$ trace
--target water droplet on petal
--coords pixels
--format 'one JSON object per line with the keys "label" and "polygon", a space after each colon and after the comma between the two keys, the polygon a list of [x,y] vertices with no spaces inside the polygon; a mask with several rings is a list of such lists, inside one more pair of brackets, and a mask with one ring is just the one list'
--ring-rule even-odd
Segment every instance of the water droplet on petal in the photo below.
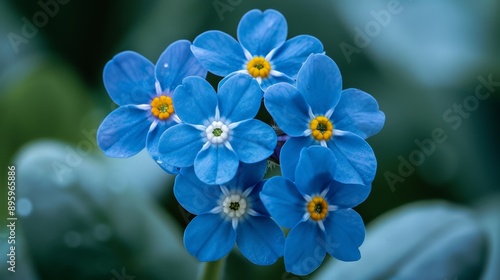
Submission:
{"label": "water droplet on petal", "polygon": [[168,63],[165,63],[164,66],[166,68],[169,66]]}

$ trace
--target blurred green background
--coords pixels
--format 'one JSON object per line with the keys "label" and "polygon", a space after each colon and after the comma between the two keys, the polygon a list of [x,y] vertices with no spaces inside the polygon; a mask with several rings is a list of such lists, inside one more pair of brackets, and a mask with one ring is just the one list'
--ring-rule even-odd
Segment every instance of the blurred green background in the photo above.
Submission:
{"label": "blurred green background", "polygon": [[[386,124],[381,132],[368,140],[378,158],[378,169],[370,197],[356,209],[368,225],[367,239],[362,248],[362,261],[346,265],[329,257],[317,273],[303,278],[285,273],[282,260],[270,267],[256,267],[234,250],[226,262],[226,279],[476,279],[499,279],[500,245],[499,179],[500,59],[500,6],[499,0],[471,1],[392,0],[388,1],[250,1],[246,0],[128,1],[99,1],[55,0],[27,1],[1,0],[0,5],[0,168],[1,194],[0,261],[0,279],[157,279],[194,279],[200,264],[183,249],[182,232],[191,216],[178,206],[172,192],[172,178],[164,173],[143,153],[129,159],[106,159],[95,144],[95,131],[105,116],[116,107],[107,95],[102,82],[102,68],[119,51],[135,50],[154,62],[168,45],[178,39],[192,40],[201,32],[214,29],[236,36],[237,25],[242,15],[252,9],[278,9],[288,21],[288,38],[301,34],[311,34],[322,41],[327,55],[335,60],[342,72],[344,88],[356,87],[373,95],[386,115]],[[17,182],[16,273],[7,272],[7,198],[7,168],[10,164],[17,167]],[[423,269],[430,266],[422,260],[436,260],[434,269]],[[209,75],[209,81],[215,86],[220,78]],[[457,227],[466,233],[456,237]],[[376,265],[365,260],[379,260]]]}

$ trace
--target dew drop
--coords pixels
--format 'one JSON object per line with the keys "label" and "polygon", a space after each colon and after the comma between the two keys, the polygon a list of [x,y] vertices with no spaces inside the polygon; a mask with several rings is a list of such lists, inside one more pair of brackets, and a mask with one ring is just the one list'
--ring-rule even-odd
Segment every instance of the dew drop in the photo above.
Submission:
{"label": "dew drop", "polygon": [[165,63],[164,66],[166,68],[169,66],[168,63]]}

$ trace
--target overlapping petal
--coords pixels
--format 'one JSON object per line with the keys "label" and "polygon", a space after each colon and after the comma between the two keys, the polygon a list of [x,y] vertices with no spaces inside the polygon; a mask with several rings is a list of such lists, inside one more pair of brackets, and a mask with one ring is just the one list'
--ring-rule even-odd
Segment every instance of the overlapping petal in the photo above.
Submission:
{"label": "overlapping petal", "polygon": [[207,31],[196,37],[191,48],[195,56],[204,67],[211,72],[219,76],[225,76],[233,72],[241,69],[246,62],[245,55],[241,46],[234,38],[223,32],[219,31]]}
{"label": "overlapping petal", "polygon": [[170,119],[163,121],[156,120],[156,125],[152,131],[151,128],[147,135],[146,143],[146,147],[148,151],[151,156],[157,163],[162,169],[171,174],[178,174],[179,168],[168,164],[162,160],[162,154],[158,151],[159,141],[162,134],[170,127],[176,123],[170,118]]}
{"label": "overlapping petal", "polygon": [[173,97],[173,103],[177,114],[183,122],[193,124],[202,124],[215,114],[215,109],[217,105],[217,96],[211,85],[205,80],[199,77],[188,77],[183,80],[182,85],[178,86],[175,91]]}
{"label": "overlapping petal", "polygon": [[352,208],[358,205],[364,201],[368,196],[371,190],[371,185],[353,184],[344,184],[336,181],[332,181],[329,187],[329,191],[326,196],[326,198],[329,204],[334,205],[340,208]]}
{"label": "overlapping petal", "polygon": [[97,131],[97,141],[98,145],[105,155],[111,157],[129,157],[134,155],[141,151],[146,146],[146,136],[151,124],[150,118],[150,114],[147,110],[140,109],[133,105],[126,105],[116,109],[107,116],[103,121]]}
{"label": "overlapping petal", "polygon": [[307,102],[312,109],[313,113],[317,115],[323,115],[329,110],[335,107],[340,100],[342,88],[342,79],[339,68],[333,60],[327,56],[322,54],[311,54],[308,58],[300,70],[297,77],[297,88],[304,96]]}
{"label": "overlapping petal", "polygon": [[297,275],[306,275],[317,269],[323,261],[326,254],[325,243],[324,245],[325,235],[315,222],[306,221],[300,223],[289,232],[285,245],[284,258],[286,270]]}
{"label": "overlapping petal", "polygon": [[197,177],[203,182],[207,184],[218,185],[226,183],[232,179],[233,179],[237,171],[239,163],[237,155],[234,152],[223,145],[212,145],[207,148],[199,152],[194,161],[194,167]]}
{"label": "overlapping petal", "polygon": [[264,103],[266,108],[277,124],[287,135],[295,137],[302,136],[304,135],[305,130],[309,128],[308,122],[310,118],[308,114],[309,107],[303,96],[294,86],[286,84],[277,84],[268,88],[264,95]]}
{"label": "overlapping petal", "polygon": [[312,147],[302,149],[300,153],[298,164],[295,171],[295,183],[298,190],[302,193],[310,196],[314,195],[318,195],[328,188],[334,177],[336,170],[336,166],[337,166],[335,157],[332,151],[325,147],[319,146],[310,146]]}
{"label": "overlapping petal", "polygon": [[251,76],[243,74],[238,74],[227,80],[225,84],[221,86],[217,95],[219,108],[221,117],[225,118],[229,122],[236,122],[254,118],[260,107],[261,101],[263,94],[258,84]]}
{"label": "overlapping petal", "polygon": [[[263,180],[258,183],[258,184],[254,185],[252,190],[249,195],[247,199],[248,199],[251,206],[251,209],[255,211],[258,214],[256,215],[268,217],[270,216],[270,214],[267,210],[260,197],[260,194],[262,190],[264,185],[267,180]],[[268,160],[264,161],[267,166],[267,161]]]}
{"label": "overlapping petal", "polygon": [[344,261],[355,261],[360,259],[359,246],[363,243],[365,235],[365,229],[363,221],[357,212],[351,209],[343,209],[330,212],[324,222],[325,229],[327,238],[326,249],[329,254],[338,259]]}
{"label": "overlapping petal", "polygon": [[285,240],[284,234],[278,225],[269,217],[253,216],[248,216],[246,219],[238,224],[237,233],[237,244],[239,249],[244,256],[253,263],[259,265],[269,265],[275,263],[279,257],[283,256]]}
{"label": "overlapping petal", "polygon": [[216,207],[222,193],[219,185],[209,185],[202,182],[197,178],[193,167],[188,167],[182,169],[179,175],[176,177],[174,185],[174,195],[181,206],[191,213],[198,215],[207,213]]}
{"label": "overlapping petal", "polygon": [[372,96],[365,92],[358,89],[351,88],[342,91],[340,100],[335,109],[332,116],[336,128],[345,131],[349,131],[358,135],[364,139],[376,134],[382,129],[385,121],[385,115],[379,108],[377,101]]}
{"label": "overlapping petal", "polygon": [[273,49],[282,45],[286,39],[288,30],[286,20],[282,14],[275,10],[267,10],[263,12],[259,10],[251,10],[244,15],[240,21],[237,31],[238,39],[242,46],[253,55],[265,56]]}
{"label": "overlapping petal", "polygon": [[273,129],[268,125],[256,119],[244,120],[235,128],[233,130],[232,140],[230,142],[233,149],[240,161],[247,163],[254,163],[265,159],[273,153],[277,142],[277,137]]}
{"label": "overlapping petal", "polygon": [[323,44],[316,38],[309,35],[300,35],[287,40],[280,48],[279,47],[271,58],[273,69],[279,71],[292,78],[296,78],[297,74],[299,70],[310,54],[323,52]]}
{"label": "overlapping petal", "polygon": [[333,151],[337,160],[337,171],[335,175],[335,179],[340,182],[348,184],[355,184],[370,185],[374,178],[376,172],[377,162],[373,150],[366,141],[356,134],[344,131],[342,135],[335,135],[331,140],[327,142],[328,147]]}
{"label": "overlapping petal", "polygon": [[276,72],[272,72],[269,76],[265,78],[261,78],[261,82],[260,87],[261,85],[262,90],[266,90],[272,85],[279,83],[295,84],[294,80],[288,76],[282,73],[277,74],[279,75],[273,74]]}
{"label": "overlapping petal", "polygon": [[267,167],[267,162],[268,161],[264,160],[259,162],[251,164],[241,163],[240,162],[236,176],[229,182],[225,184],[229,190],[237,190],[244,191],[248,188],[253,187],[261,181],[266,171]]}
{"label": "overlapping petal", "polygon": [[295,172],[300,156],[300,151],[305,147],[309,147],[317,142],[311,137],[307,136],[308,137],[293,137],[286,141],[281,150],[280,157],[280,164],[282,176],[292,181],[295,181]]}
{"label": "overlapping petal", "polygon": [[204,214],[194,218],[187,227],[184,234],[184,244],[188,252],[202,262],[208,262],[217,260],[227,255],[232,248],[233,248],[236,241],[236,232],[232,227],[231,222],[223,219],[218,214]]}
{"label": "overlapping petal", "polygon": [[155,87],[154,66],[151,62],[141,55],[132,51],[126,51],[120,53],[113,57],[106,65],[103,72],[103,78],[105,87],[109,95],[114,102],[120,106],[132,104],[138,105],[141,104],[149,104],[156,94]]}
{"label": "overlapping petal", "polygon": [[162,155],[162,160],[171,165],[179,167],[187,167],[192,165],[198,153],[203,146],[204,142],[202,135],[202,132],[190,125],[186,124],[178,124],[171,127],[164,132],[160,138],[159,143],[158,150]]}
{"label": "overlapping petal", "polygon": [[198,76],[202,78],[206,78],[207,71],[200,63],[193,54],[191,50],[191,43],[186,40],[180,40],[169,45],[165,51],[160,56],[155,67],[155,72],[156,78],[159,82],[163,91],[174,92],[175,88],[182,83],[183,79],[189,76]]}
{"label": "overlapping petal", "polygon": [[260,197],[266,208],[274,219],[282,226],[287,228],[291,228],[301,221],[305,212],[306,201],[305,200],[292,182],[282,177],[274,177],[266,181],[260,194]]}

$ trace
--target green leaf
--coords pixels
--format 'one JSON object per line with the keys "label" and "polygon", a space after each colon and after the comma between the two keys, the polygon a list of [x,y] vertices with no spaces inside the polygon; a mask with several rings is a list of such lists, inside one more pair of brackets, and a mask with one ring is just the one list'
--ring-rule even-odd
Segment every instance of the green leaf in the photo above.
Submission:
{"label": "green leaf", "polygon": [[[159,206],[151,194],[158,193],[172,183],[172,178],[162,171],[146,153],[127,159],[104,159],[78,153],[78,147],[52,141],[38,141],[24,148],[16,158],[18,190],[17,195],[19,221],[25,236],[27,246],[39,275],[46,279],[109,279],[134,275],[138,279],[165,279],[166,274],[174,279],[192,279],[196,276],[199,264],[184,248],[182,242],[182,232],[171,218]],[[21,208],[21,200],[26,205]]]}

